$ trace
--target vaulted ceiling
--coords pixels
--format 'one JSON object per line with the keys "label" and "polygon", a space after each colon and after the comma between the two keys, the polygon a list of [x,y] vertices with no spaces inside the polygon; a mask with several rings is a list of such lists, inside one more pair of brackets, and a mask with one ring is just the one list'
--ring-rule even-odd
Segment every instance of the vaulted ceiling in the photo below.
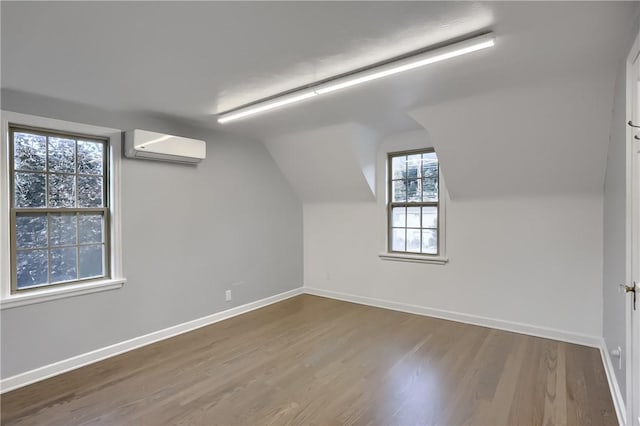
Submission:
{"label": "vaulted ceiling", "polygon": [[[426,128],[438,150],[453,197],[560,192],[593,192],[601,190],[614,81],[627,31],[639,5],[633,2],[6,2],[1,7],[2,90],[7,94],[25,93],[123,112],[158,114],[193,125],[226,131],[265,141],[285,174],[300,174],[286,168],[292,157],[285,147],[293,140],[307,140],[295,150],[300,158],[329,157],[340,140],[352,157],[344,163],[360,169],[359,174],[345,171],[353,191],[343,195],[332,186],[318,189],[312,183],[323,178],[319,174],[297,191],[311,199],[370,198],[365,158],[370,154],[362,135],[371,134],[370,146],[377,146],[381,137]],[[436,43],[489,31],[496,33],[496,47],[327,96],[221,127],[216,123],[215,113],[238,105]],[[317,136],[327,130],[335,140],[323,145]]]}

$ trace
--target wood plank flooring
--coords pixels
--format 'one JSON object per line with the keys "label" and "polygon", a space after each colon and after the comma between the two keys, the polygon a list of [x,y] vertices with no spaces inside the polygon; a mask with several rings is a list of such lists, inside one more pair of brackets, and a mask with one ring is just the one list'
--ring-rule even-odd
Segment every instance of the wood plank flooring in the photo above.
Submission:
{"label": "wood plank flooring", "polygon": [[447,321],[364,306],[308,295],[303,295],[7,393],[1,397],[2,424],[75,425],[190,425],[362,424],[385,425],[503,425],[617,425],[616,417],[598,350],[592,348]]}

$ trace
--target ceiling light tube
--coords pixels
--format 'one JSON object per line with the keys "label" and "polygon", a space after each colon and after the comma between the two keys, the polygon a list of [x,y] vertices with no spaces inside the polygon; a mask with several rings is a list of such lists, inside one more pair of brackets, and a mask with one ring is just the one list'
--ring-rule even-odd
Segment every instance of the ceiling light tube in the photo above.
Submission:
{"label": "ceiling light tube", "polygon": [[218,115],[218,122],[222,124],[304,100],[312,97],[329,93],[342,89],[424,66],[494,46],[496,41],[493,32],[480,36],[421,53],[377,66],[373,66],[369,68],[343,77],[339,77],[320,83],[312,85],[298,91],[294,91],[286,95],[274,97],[274,98],[243,107]]}
{"label": "ceiling light tube", "polygon": [[320,95],[367,82],[424,66],[494,46],[495,40],[492,34],[482,36],[426,52],[354,74],[325,83],[315,88],[316,93]]}
{"label": "ceiling light tube", "polygon": [[253,105],[223,114],[218,117],[218,122],[222,124],[270,110],[294,103],[299,102],[318,95],[315,91],[311,90],[312,91],[297,92]]}

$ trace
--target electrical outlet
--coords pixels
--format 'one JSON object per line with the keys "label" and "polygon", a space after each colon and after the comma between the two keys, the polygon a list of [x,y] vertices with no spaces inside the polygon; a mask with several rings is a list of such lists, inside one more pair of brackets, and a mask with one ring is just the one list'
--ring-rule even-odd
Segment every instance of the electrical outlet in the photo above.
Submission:
{"label": "electrical outlet", "polygon": [[225,293],[225,300],[227,301],[231,301],[232,299],[232,294],[231,290],[226,290]]}
{"label": "electrical outlet", "polygon": [[611,356],[615,358],[618,358],[618,369],[622,370],[622,349],[619,345],[618,347],[610,351]]}

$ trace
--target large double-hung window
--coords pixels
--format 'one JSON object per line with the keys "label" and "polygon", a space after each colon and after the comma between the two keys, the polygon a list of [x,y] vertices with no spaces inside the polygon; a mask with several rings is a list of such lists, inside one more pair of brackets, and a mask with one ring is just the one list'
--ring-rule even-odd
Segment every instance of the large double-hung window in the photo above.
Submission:
{"label": "large double-hung window", "polygon": [[9,150],[9,171],[11,294],[54,285],[77,283],[109,278],[110,271],[109,168],[108,154],[109,140],[98,137],[10,125],[8,134]]}

